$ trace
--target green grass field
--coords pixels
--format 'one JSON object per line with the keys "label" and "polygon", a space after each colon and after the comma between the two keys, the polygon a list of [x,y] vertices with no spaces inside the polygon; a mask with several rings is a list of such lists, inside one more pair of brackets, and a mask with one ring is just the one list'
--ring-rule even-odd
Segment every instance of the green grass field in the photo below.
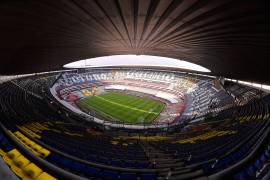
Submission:
{"label": "green grass field", "polygon": [[165,105],[164,103],[148,98],[143,98],[135,96],[117,92],[105,92],[105,93],[98,95],[85,98],[80,100],[76,102],[81,109],[85,111],[93,109],[97,112],[102,116],[108,117],[113,120],[127,123],[132,124],[150,124],[160,113],[164,109]]}

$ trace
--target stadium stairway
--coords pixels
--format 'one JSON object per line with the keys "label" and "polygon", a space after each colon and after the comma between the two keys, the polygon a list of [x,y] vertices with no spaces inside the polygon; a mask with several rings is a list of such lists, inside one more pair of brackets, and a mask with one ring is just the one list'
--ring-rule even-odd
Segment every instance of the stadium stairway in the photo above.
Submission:
{"label": "stadium stairway", "polygon": [[159,168],[164,168],[177,167],[181,167],[185,164],[181,161],[182,160],[176,159],[170,154],[168,154],[157,148],[156,148],[152,145],[146,142],[140,142],[140,143],[146,154],[146,155],[151,163],[152,163],[154,167]]}
{"label": "stadium stairway", "polygon": [[153,166],[157,168],[163,168],[168,170],[163,171],[158,173],[159,179],[182,180],[193,178],[200,179],[205,179],[203,170],[195,168],[185,167],[183,158],[181,159],[174,157],[174,155],[166,153],[157,147],[156,147],[148,142],[140,142],[140,144],[144,150],[150,162],[152,162]]}

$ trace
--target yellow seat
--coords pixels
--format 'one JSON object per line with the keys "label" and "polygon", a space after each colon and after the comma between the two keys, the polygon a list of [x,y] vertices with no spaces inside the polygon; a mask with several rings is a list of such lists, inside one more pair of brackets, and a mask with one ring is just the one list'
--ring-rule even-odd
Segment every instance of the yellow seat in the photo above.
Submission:
{"label": "yellow seat", "polygon": [[0,151],[0,156],[4,156],[6,154],[1,148]]}
{"label": "yellow seat", "polygon": [[37,152],[40,152],[38,151],[42,149],[42,147],[40,145],[36,144],[35,143],[32,147],[33,150]]}
{"label": "yellow seat", "polygon": [[29,139],[23,135],[23,134],[19,132],[17,135],[19,139],[23,141],[25,143],[29,141]]}
{"label": "yellow seat", "polygon": [[40,149],[39,152],[40,156],[44,158],[48,156],[50,153],[50,151],[44,148]]}
{"label": "yellow seat", "polygon": [[22,138],[20,139],[23,144],[26,144],[28,140],[26,140],[28,139],[24,137],[20,137]]}
{"label": "yellow seat", "polygon": [[15,131],[17,132],[14,132],[14,135],[18,137],[22,136],[21,135],[19,131]]}
{"label": "yellow seat", "polygon": [[22,134],[17,134],[17,137],[18,139],[26,141],[25,135],[24,137]]}
{"label": "yellow seat", "polygon": [[22,155],[20,156],[14,160],[12,164],[11,165],[11,169],[17,176],[22,177],[23,177],[23,172],[22,168],[28,165],[29,163],[30,165],[30,161],[27,159]]}
{"label": "yellow seat", "polygon": [[17,158],[17,157],[21,155],[19,151],[16,149],[14,149],[10,151],[3,156],[3,160],[9,165],[11,165],[12,161]]}
{"label": "yellow seat", "polygon": [[32,141],[28,139],[26,143],[26,145],[32,148],[35,146],[35,143]]}
{"label": "yellow seat", "polygon": [[22,168],[23,172],[23,176],[22,179],[36,179],[42,172],[42,170],[33,163],[30,163],[30,164]]}
{"label": "yellow seat", "polygon": [[20,141],[22,141],[23,137],[22,133],[21,135],[18,131],[14,133],[13,133],[15,138],[19,140]]}
{"label": "yellow seat", "polygon": [[38,176],[35,180],[55,180],[57,179],[47,173],[45,172],[44,172]]}
{"label": "yellow seat", "polygon": [[51,152],[46,149],[42,148],[43,147],[37,144],[33,141],[26,137],[18,131],[17,130],[14,134],[15,136],[18,140],[19,141],[27,148],[37,155],[41,157],[47,157],[50,153]]}
{"label": "yellow seat", "polygon": [[31,162],[22,155],[18,157],[12,162],[14,162],[14,166],[15,164],[16,166],[21,168],[24,167],[30,163]]}

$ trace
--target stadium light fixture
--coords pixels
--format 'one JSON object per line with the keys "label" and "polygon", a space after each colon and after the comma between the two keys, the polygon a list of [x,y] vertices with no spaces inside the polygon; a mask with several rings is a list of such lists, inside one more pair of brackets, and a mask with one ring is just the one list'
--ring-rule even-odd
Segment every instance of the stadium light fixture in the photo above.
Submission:
{"label": "stadium light fixture", "polygon": [[64,68],[81,68],[100,67],[104,67],[129,66],[136,66],[141,67],[145,66],[150,67],[162,67],[177,68],[186,70],[190,70],[200,72],[211,72],[210,70],[200,65],[185,61],[177,59],[165,57],[158,56],[142,55],[114,55],[110,56],[105,56],[93,58],[89,59],[81,60],[64,65]]}

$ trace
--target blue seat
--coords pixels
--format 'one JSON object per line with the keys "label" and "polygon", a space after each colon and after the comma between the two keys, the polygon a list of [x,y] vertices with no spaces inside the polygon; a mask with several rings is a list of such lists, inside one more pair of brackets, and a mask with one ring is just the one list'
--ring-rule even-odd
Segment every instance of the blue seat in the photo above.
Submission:
{"label": "blue seat", "polygon": [[138,168],[147,168],[149,166],[148,162],[138,162],[137,165]]}
{"label": "blue seat", "polygon": [[136,173],[122,173],[120,176],[120,180],[137,180],[137,176]]}
{"label": "blue seat", "polygon": [[117,172],[106,170],[104,170],[101,174],[101,178],[112,180],[119,179],[119,176]]}
{"label": "blue seat", "polygon": [[85,171],[85,165],[77,162],[73,162],[75,163],[72,163],[71,167],[72,166],[71,168],[77,172],[82,173],[86,172]]}
{"label": "blue seat", "polygon": [[58,161],[59,163],[60,156],[54,153],[51,153],[50,155],[45,158],[52,162],[57,164]]}
{"label": "blue seat", "polygon": [[204,164],[203,167],[203,171],[207,174],[211,173],[212,171],[212,169],[211,164]]}
{"label": "blue seat", "polygon": [[70,169],[72,165],[73,161],[69,159],[66,158],[54,153],[51,153],[47,158],[49,161],[65,169]]}
{"label": "blue seat", "polygon": [[3,137],[1,142],[0,145],[2,146],[0,146],[5,152],[9,151],[13,149],[13,147],[6,137]]}
{"label": "blue seat", "polygon": [[60,166],[61,162],[60,164],[61,158],[59,155],[52,153],[46,158],[50,159],[48,160],[55,164],[59,166]]}
{"label": "blue seat", "polygon": [[124,166],[127,167],[134,167],[139,168],[137,163],[134,161],[128,160],[130,161],[125,161]]}
{"label": "blue seat", "polygon": [[100,174],[100,169],[87,166],[85,168],[85,172],[87,176],[96,177],[98,177]]}
{"label": "blue seat", "polygon": [[265,151],[265,155],[269,160],[270,156],[270,151],[268,150]]}
{"label": "blue seat", "polygon": [[69,159],[63,157],[62,159],[61,157],[60,165],[63,165],[61,166],[66,167],[70,169],[72,166],[73,161]]}
{"label": "blue seat", "polygon": [[97,162],[98,160],[97,156],[93,155],[87,155],[87,159],[86,157],[87,160]]}
{"label": "blue seat", "polygon": [[267,162],[268,158],[265,153],[261,156],[260,160],[262,161],[263,165],[264,164]]}
{"label": "blue seat", "polygon": [[255,165],[257,169],[261,169],[263,165],[263,162],[259,159],[257,160],[256,160],[254,165]]}
{"label": "blue seat", "polygon": [[254,164],[250,166],[249,166],[247,170],[248,175],[252,177],[255,177],[257,169],[257,168]]}
{"label": "blue seat", "polygon": [[0,143],[3,138],[4,137],[2,133],[0,133]]}
{"label": "blue seat", "polygon": [[244,170],[234,176],[234,180],[246,180],[250,179],[250,177],[247,172],[248,171]]}
{"label": "blue seat", "polygon": [[104,157],[100,157],[96,160],[98,160],[98,162],[105,164],[108,162],[108,159]]}
{"label": "blue seat", "polygon": [[115,159],[111,160],[111,165],[121,167],[122,166],[122,162],[119,160],[113,160]]}
{"label": "blue seat", "polygon": [[140,180],[156,180],[157,178],[155,174],[141,174],[140,176]]}

